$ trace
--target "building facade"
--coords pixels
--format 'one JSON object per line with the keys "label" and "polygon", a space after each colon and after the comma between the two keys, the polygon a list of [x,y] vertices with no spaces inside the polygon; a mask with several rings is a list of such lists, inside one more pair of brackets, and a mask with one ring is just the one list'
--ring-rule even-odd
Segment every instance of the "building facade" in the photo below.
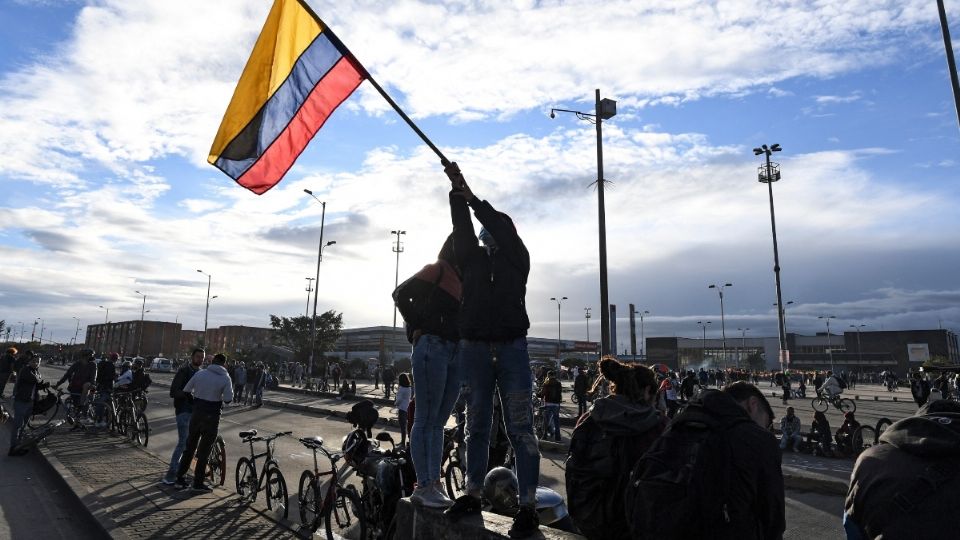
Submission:
{"label": "building facade", "polygon": [[141,356],[147,358],[162,356],[172,357],[180,351],[182,327],[181,323],[173,323],[158,321],[136,321],[110,322],[102,324],[87,325],[85,342],[99,354],[115,352],[124,357]]}
{"label": "building facade", "polygon": [[223,326],[207,330],[207,351],[214,354],[220,352],[230,354],[250,349],[261,348],[272,343],[271,338],[274,332],[274,328],[253,327],[239,325],[235,326]]}

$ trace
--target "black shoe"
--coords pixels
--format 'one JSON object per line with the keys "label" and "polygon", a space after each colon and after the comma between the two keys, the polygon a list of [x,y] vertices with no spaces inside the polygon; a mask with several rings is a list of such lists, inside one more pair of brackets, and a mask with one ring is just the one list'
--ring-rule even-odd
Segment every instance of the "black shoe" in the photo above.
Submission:
{"label": "black shoe", "polygon": [[444,511],[444,514],[454,519],[458,519],[468,515],[478,515],[481,511],[481,502],[479,498],[469,495],[463,495],[454,500],[453,504],[449,508]]}
{"label": "black shoe", "polygon": [[177,478],[177,479],[174,484],[174,488],[180,490],[186,489],[190,486],[184,478]]}
{"label": "black shoe", "polygon": [[514,518],[513,524],[508,532],[509,538],[525,538],[530,536],[537,532],[539,528],[539,520],[534,508],[529,506],[521,506]]}
{"label": "black shoe", "polygon": [[191,488],[191,492],[196,493],[209,493],[213,491],[212,488],[204,484],[194,485]]}

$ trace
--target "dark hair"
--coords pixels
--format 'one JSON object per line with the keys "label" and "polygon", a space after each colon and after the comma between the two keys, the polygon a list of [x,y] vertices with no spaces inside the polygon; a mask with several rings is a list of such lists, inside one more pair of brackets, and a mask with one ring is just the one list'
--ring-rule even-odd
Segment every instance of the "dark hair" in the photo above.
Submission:
{"label": "dark hair", "polygon": [[929,402],[919,409],[916,414],[918,416],[929,415],[941,413],[947,413],[960,414],[960,403],[952,400],[941,399],[935,401]]}
{"label": "dark hair", "polygon": [[[599,368],[603,377],[611,383],[611,393],[615,395],[623,395],[634,401],[644,401],[643,389],[650,387],[655,393],[657,386],[657,381],[654,372],[649,368],[640,364],[633,365],[622,363],[611,356],[606,356],[599,363]],[[600,382],[599,377],[591,391],[595,391]]]}
{"label": "dark hair", "polygon": [[401,373],[398,377],[398,382],[399,386],[405,387],[409,387],[411,385],[410,381],[410,377],[408,373]]}
{"label": "dark hair", "polygon": [[195,355],[198,352],[206,354],[204,349],[199,347],[195,348],[194,348],[191,354],[191,356]]}
{"label": "dark hair", "polygon": [[214,364],[223,365],[226,361],[226,357],[223,353],[218,353],[214,356],[213,361]]}
{"label": "dark hair", "polygon": [[769,403],[762,391],[752,384],[742,381],[738,381],[729,384],[724,387],[722,391],[727,394],[739,403],[747,400],[752,397],[758,398],[761,402],[772,421],[775,416]]}

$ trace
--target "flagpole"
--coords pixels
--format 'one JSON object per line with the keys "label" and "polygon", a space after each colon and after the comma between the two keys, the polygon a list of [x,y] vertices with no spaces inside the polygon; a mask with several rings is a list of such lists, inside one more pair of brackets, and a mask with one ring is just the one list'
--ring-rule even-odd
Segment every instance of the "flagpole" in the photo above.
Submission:
{"label": "flagpole", "polygon": [[943,0],[937,0],[939,14],[946,55],[948,66],[958,118],[958,122],[960,122],[960,81],[958,81],[958,75],[949,30],[944,3]]}
{"label": "flagpole", "polygon": [[439,149],[418,127],[376,81],[363,65],[350,50],[335,34],[329,27],[304,0],[297,0],[304,8],[321,26],[323,31],[335,45],[339,49],[346,54],[349,58],[378,92],[401,117],[416,133],[435,153],[440,158],[442,166],[446,167],[450,162]]}

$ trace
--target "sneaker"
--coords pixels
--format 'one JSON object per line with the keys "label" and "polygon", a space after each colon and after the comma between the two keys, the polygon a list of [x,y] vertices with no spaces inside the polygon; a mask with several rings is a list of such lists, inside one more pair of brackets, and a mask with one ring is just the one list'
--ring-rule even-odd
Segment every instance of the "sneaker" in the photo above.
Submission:
{"label": "sneaker", "polygon": [[458,519],[468,515],[479,515],[481,511],[481,502],[480,498],[470,495],[463,495],[454,500],[451,506],[444,511],[444,514],[454,519]]}
{"label": "sneaker", "polygon": [[539,528],[539,520],[534,508],[530,506],[521,506],[514,518],[513,524],[507,533],[510,538],[525,538],[530,536],[537,532]]}
{"label": "sneaker", "polygon": [[196,493],[210,493],[214,490],[212,488],[204,484],[194,485],[191,488],[191,492]]}
{"label": "sneaker", "polygon": [[454,503],[449,498],[441,487],[440,487],[439,481],[427,487],[427,491],[424,497],[423,496],[422,506],[430,508],[448,508]]}
{"label": "sneaker", "polygon": [[409,498],[412,503],[419,505],[423,505],[424,496],[431,490],[431,486],[420,486],[418,485],[410,496]]}
{"label": "sneaker", "polygon": [[165,477],[161,480],[162,485],[171,486],[175,485],[176,481],[177,480],[172,480]]}
{"label": "sneaker", "polygon": [[173,485],[176,489],[180,490],[187,489],[189,486],[185,479],[181,478],[177,478]]}

